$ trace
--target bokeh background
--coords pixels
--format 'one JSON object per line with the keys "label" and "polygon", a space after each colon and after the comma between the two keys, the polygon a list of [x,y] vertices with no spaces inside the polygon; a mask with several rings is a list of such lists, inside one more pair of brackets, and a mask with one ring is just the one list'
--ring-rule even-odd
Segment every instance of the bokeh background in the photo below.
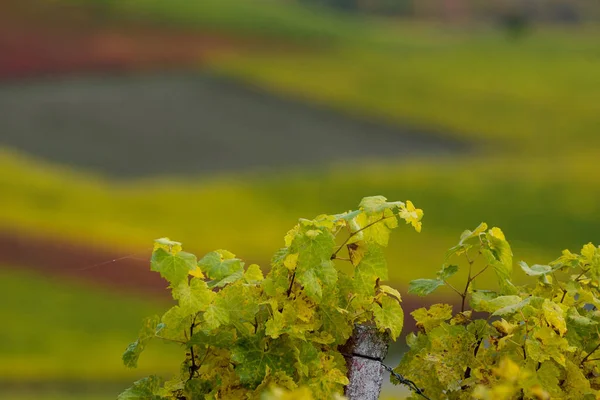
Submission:
{"label": "bokeh background", "polygon": [[[283,244],[283,235],[299,218],[354,209],[363,196],[382,194],[392,200],[411,200],[426,211],[421,235],[403,225],[393,234],[388,254],[392,284],[405,293],[409,280],[433,275],[443,262],[445,250],[455,244],[461,232],[485,221],[504,230],[517,260],[546,264],[566,248],[577,250],[590,240],[598,244],[600,227],[600,3],[592,0],[5,0],[0,4],[0,348],[0,399],[111,399],[130,382],[151,372],[170,374],[179,362],[175,348],[155,346],[141,357],[139,370],[127,370],[121,365],[120,354],[135,337],[142,318],[168,309],[170,302],[163,282],[148,271],[152,240],[166,235],[197,255],[222,247],[267,268],[271,254]],[[422,301],[405,295],[405,309],[412,310]],[[394,347],[390,363],[398,360],[402,344]],[[387,396],[402,395],[386,386]]]}

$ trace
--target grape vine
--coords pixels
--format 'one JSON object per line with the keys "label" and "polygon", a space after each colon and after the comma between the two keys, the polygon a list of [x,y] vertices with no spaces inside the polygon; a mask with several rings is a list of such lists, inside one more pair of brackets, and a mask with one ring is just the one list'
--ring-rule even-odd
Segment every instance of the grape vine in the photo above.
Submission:
{"label": "grape vine", "polygon": [[[274,254],[267,277],[256,263],[246,267],[243,261],[224,249],[211,252],[200,259],[182,250],[180,243],[164,238],[156,241],[150,267],[168,281],[176,304],[162,316],[146,318],[137,340],[129,345],[122,358],[126,366],[135,367],[144,348],[156,339],[181,345],[183,362],[179,372],[167,381],[154,375],[140,380],[120,395],[118,400],[233,399],[340,399],[348,382],[345,356],[340,349],[348,341],[356,324],[370,325],[396,341],[404,325],[400,292],[382,283],[388,276],[383,250],[400,219],[420,231],[423,212],[410,202],[389,202],[381,196],[363,198],[357,210],[334,215],[321,215],[311,220],[303,219],[285,235],[285,246]],[[425,296],[444,286],[457,293],[460,307],[456,314],[450,304],[438,304],[411,312],[419,331],[406,336],[409,349],[394,370],[384,365],[393,384],[404,384],[412,390],[412,399],[468,399],[491,400],[528,399],[600,399],[600,248],[587,243],[577,255],[565,249],[560,257],[546,265],[519,263],[524,274],[536,280],[530,285],[516,285],[512,278],[513,254],[502,230],[482,224],[472,231],[463,232],[457,245],[451,248],[435,278],[410,281],[409,293]],[[481,289],[481,276],[494,273],[497,287]],[[466,279],[457,283],[462,269]]]}
{"label": "grape vine", "polygon": [[[511,282],[512,262],[512,251],[501,230],[482,224],[473,231],[464,231],[458,244],[449,250],[444,264],[435,279],[419,279],[411,282],[409,292],[427,296],[441,286],[447,285],[459,295],[462,307],[456,315],[449,304],[436,304],[428,309],[422,308],[411,313],[420,332],[408,334],[407,340],[410,350],[405,354],[396,370],[422,387],[432,399],[477,399],[486,400],[531,399],[600,399],[600,333],[598,329],[600,320],[600,249],[591,244],[584,245],[579,255],[564,250],[562,256],[546,265],[529,265],[521,261],[520,266],[525,275],[536,278],[535,284],[518,286]],[[476,289],[477,278],[491,269],[495,272],[499,288],[492,290]],[[461,266],[467,269],[467,277],[464,290],[459,290],[450,282]]]}
{"label": "grape vine", "polygon": [[164,238],[156,241],[151,261],[151,270],[158,272],[167,280],[176,304],[161,317],[155,316],[146,319],[137,340],[129,345],[123,356],[124,365],[135,367],[144,348],[155,339],[181,345],[184,360],[178,374],[166,381],[156,376],[141,379],[119,396],[119,400],[148,399],[158,400],[185,399],[249,399],[271,396],[266,398],[284,398],[286,391],[294,391],[290,398],[334,398],[341,395],[348,382],[345,359],[338,349],[351,335],[355,324],[373,324],[395,341],[404,325],[399,291],[381,283],[389,277],[383,249],[388,243],[390,231],[397,227],[400,218],[420,232],[423,213],[410,202],[389,202],[381,196],[363,198],[357,210],[334,215],[321,215],[311,220],[303,219],[285,235],[285,246],[276,252],[272,259],[270,271],[265,277],[260,267],[254,263],[246,268],[243,261],[226,250],[212,251],[199,260],[192,254],[183,251],[180,243]]}

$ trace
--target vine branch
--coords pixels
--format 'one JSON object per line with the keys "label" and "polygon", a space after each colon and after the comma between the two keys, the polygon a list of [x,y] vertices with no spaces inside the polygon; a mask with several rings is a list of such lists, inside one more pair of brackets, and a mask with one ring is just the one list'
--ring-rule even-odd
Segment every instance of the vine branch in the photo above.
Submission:
{"label": "vine branch", "polygon": [[[195,373],[200,367],[201,366],[197,366],[195,362],[194,346],[193,343],[190,347],[190,352],[192,365],[190,367],[189,372],[189,376],[188,381],[192,379]],[[193,337],[196,318],[197,316],[198,315],[194,316],[193,320],[190,326],[190,339]]]}

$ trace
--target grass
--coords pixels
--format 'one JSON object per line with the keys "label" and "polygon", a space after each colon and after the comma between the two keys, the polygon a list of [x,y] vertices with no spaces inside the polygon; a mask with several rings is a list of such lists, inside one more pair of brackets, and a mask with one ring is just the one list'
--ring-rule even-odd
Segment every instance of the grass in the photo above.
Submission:
{"label": "grass", "polygon": [[2,268],[0,272],[0,301],[3,305],[2,312],[3,327],[0,331],[0,351],[2,358],[0,365],[0,375],[4,381],[19,382],[68,381],[82,385],[89,381],[128,382],[154,372],[164,373],[174,371],[178,369],[174,348],[159,344],[149,347],[149,353],[142,356],[138,369],[127,369],[122,365],[121,355],[128,344],[136,338],[142,319],[167,309],[168,305],[147,299],[115,293],[90,286],[54,278],[43,277],[31,272],[14,269]]}

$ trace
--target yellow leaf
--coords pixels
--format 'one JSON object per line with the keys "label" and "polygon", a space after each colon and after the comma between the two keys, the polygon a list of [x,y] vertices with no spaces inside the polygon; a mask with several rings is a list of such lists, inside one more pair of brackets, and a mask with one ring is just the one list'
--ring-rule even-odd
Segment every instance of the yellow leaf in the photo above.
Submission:
{"label": "yellow leaf", "polygon": [[295,253],[293,254],[289,254],[285,257],[284,262],[284,266],[290,270],[294,270],[296,268],[298,259],[299,253]]}
{"label": "yellow leaf", "polygon": [[494,237],[502,240],[506,240],[505,236],[500,228],[494,227],[489,230],[489,233]]}
{"label": "yellow leaf", "polygon": [[594,257],[596,251],[597,249],[591,242],[585,245],[584,245],[581,251],[581,255],[583,255],[587,260],[592,261]]}
{"label": "yellow leaf", "polygon": [[154,246],[153,251],[156,251],[158,249],[162,249],[166,251],[170,254],[174,255],[178,253],[182,250],[182,243],[174,241],[171,241],[169,238],[165,237],[163,238],[159,238],[154,241]]}
{"label": "yellow leaf", "polygon": [[411,201],[407,201],[405,205],[401,205],[400,208],[399,216],[406,221],[407,224],[411,224],[417,232],[421,232],[422,223],[420,222],[424,214],[423,210],[415,208]]}
{"label": "yellow leaf", "polygon": [[204,279],[205,277],[201,270],[199,266],[196,266],[195,269],[190,271],[189,274],[190,275],[197,278]]}
{"label": "yellow leaf", "polygon": [[383,285],[379,286],[379,288],[382,292],[398,300],[398,302],[402,302],[401,296],[399,292],[395,289],[389,286],[385,285]]}

